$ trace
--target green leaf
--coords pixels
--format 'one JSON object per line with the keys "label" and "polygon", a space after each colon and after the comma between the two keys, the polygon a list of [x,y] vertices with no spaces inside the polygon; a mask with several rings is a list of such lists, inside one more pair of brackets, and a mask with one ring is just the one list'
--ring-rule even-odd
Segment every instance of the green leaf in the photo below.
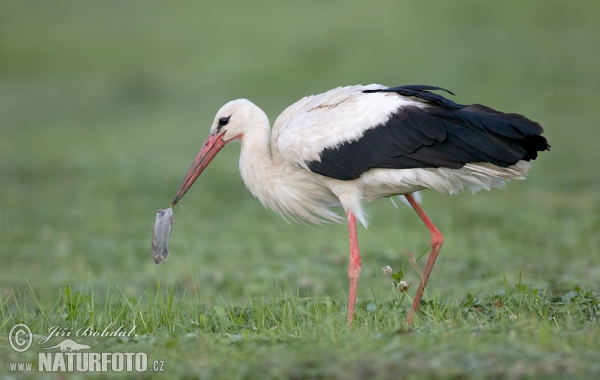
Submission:
{"label": "green leaf", "polygon": [[571,292],[566,293],[561,297],[561,301],[566,303],[570,303],[573,298],[577,297],[577,293],[573,291],[569,291]]}
{"label": "green leaf", "polygon": [[403,278],[403,272],[404,271],[400,270],[395,274],[391,274],[391,278],[396,282],[400,282]]}

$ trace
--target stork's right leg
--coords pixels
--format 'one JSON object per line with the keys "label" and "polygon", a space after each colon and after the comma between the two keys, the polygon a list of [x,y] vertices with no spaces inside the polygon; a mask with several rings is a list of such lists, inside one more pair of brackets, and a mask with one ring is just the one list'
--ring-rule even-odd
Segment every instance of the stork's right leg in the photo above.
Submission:
{"label": "stork's right leg", "polygon": [[350,249],[350,260],[348,270],[348,275],[350,283],[348,298],[347,325],[350,327],[353,321],[358,285],[361,269],[361,263],[358,245],[355,215],[351,211],[347,211]]}
{"label": "stork's right leg", "polygon": [[421,281],[417,290],[411,309],[406,316],[407,323],[411,324],[413,320],[413,314],[417,312],[419,306],[427,283],[434,264],[444,240],[443,236],[427,216],[411,194],[406,194],[405,196],[407,200],[417,213],[428,229],[431,236],[431,251],[426,264]]}

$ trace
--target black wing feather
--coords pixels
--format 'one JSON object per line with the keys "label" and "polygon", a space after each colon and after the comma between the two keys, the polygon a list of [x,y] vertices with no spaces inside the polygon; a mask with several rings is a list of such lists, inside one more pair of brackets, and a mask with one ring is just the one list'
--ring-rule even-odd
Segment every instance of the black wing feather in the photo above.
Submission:
{"label": "black wing feather", "polygon": [[449,91],[438,87],[419,85],[412,85],[375,90],[366,90],[365,93],[384,92],[394,92],[404,96],[416,98],[426,103],[425,107],[408,106],[399,109],[384,123],[367,130],[359,140],[345,143],[338,146],[324,149],[320,155],[320,161],[306,162],[310,170],[328,177],[344,180],[356,179],[363,173],[374,168],[404,169],[445,167],[450,168],[461,168],[467,163],[488,162],[501,167],[508,167],[522,160],[530,161],[536,158],[539,151],[550,150],[546,139],[540,134],[544,131],[539,124],[517,114],[503,113],[482,105],[461,105],[429,91],[440,90],[453,94]]}

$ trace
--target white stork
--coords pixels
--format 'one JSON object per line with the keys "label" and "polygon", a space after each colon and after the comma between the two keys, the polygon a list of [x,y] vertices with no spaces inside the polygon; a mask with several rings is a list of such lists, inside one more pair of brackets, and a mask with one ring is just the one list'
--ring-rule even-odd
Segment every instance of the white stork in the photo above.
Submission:
{"label": "white stork", "polygon": [[393,87],[372,84],[336,88],[322,94],[306,97],[287,108],[277,119],[271,132],[267,114],[245,98],[226,103],[216,114],[208,137],[183,180],[172,205],[179,201],[221,148],[231,141],[241,140],[240,172],[247,187],[265,206],[290,219],[303,219],[314,223],[343,220],[331,207],[341,205],[346,211],[350,244],[349,281],[347,324],[352,325],[361,265],[357,238],[356,219],[367,226],[363,203],[384,197],[404,196],[431,233],[431,251],[411,308],[407,315],[407,322],[411,323],[419,305],[432,268],[443,242],[443,236],[420,207],[417,191],[428,189],[454,194],[465,188],[473,192],[503,186],[505,180],[524,179],[537,152],[550,149],[540,125],[520,115],[503,113],[481,105],[461,105],[429,91],[438,90],[451,92],[438,87],[419,85]]}

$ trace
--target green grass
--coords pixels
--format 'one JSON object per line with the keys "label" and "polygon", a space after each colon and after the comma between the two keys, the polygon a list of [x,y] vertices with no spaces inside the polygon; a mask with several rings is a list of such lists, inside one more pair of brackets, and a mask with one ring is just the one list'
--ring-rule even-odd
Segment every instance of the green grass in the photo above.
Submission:
{"label": "green grass", "polygon": [[[600,349],[598,327],[600,268],[600,201],[598,105],[600,101],[600,52],[597,48],[599,6],[594,2],[454,2],[240,3],[79,2],[70,4],[13,1],[3,3],[0,15],[0,243],[0,375],[10,377],[8,362],[36,361],[39,344],[21,355],[8,348],[7,333],[16,322],[28,323],[39,342],[51,326],[78,329],[92,324],[136,326],[137,338],[81,338],[97,352],[147,352],[151,360],[165,360],[165,377],[233,378],[451,378],[598,377]],[[483,103],[497,109],[525,114],[543,125],[552,148],[537,159],[527,181],[510,182],[505,190],[450,196],[425,191],[423,207],[446,237],[416,325],[409,328],[403,321],[419,278],[403,252],[424,253],[430,240],[427,231],[411,209],[382,200],[369,205],[372,223],[358,230],[363,261],[356,322],[351,330],[345,326],[348,248],[346,225],[290,225],[264,207],[246,190],[237,170],[238,146],[224,149],[176,209],[168,264],[156,266],[148,253],[156,208],[167,207],[206,134],[217,109],[232,98],[246,97],[262,107],[273,121],[285,107],[303,96],[355,83],[432,84],[453,90],[459,103]],[[406,294],[399,293],[380,269],[386,265],[401,270],[411,286]]]}
{"label": "green grass", "polygon": [[[393,290],[380,287],[372,299],[358,303],[355,329],[344,328],[345,307],[343,302],[326,297],[304,297],[285,288],[270,296],[248,294],[245,301],[236,305],[225,299],[206,301],[194,289],[177,296],[175,288],[157,284],[139,298],[125,296],[119,288],[95,289],[90,280],[79,292],[68,286],[40,300],[28,283],[23,283],[26,294],[15,291],[3,303],[12,307],[3,309],[3,320],[26,322],[33,331],[47,331],[50,326],[97,326],[99,331],[111,323],[129,330],[135,325],[136,336],[117,338],[79,338],[77,342],[84,342],[100,352],[147,351],[150,360],[164,360],[168,378],[195,374],[201,378],[286,377],[348,378],[413,376],[476,377],[481,374],[497,377],[517,377],[533,375],[577,374],[591,376],[600,369],[594,362],[598,354],[597,335],[597,318],[600,314],[600,295],[579,288],[557,297],[519,283],[488,295],[467,295],[465,300],[440,299],[424,303],[422,310],[423,316],[412,328],[403,324],[402,318],[410,304],[400,296],[390,296]],[[20,355],[3,347],[8,361],[31,361],[37,364],[37,349]],[[23,304],[23,299],[33,304],[33,309]]]}

